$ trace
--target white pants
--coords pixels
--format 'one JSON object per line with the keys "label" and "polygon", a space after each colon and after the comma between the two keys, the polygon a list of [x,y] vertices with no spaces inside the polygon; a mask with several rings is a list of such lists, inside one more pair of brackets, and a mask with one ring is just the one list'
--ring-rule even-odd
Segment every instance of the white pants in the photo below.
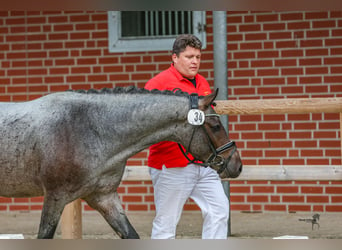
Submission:
{"label": "white pants", "polygon": [[154,195],[156,210],[156,217],[154,218],[151,237],[153,239],[174,239],[176,234],[176,227],[178,223],[185,203],[189,197],[193,199],[200,208],[202,212],[203,222],[202,235],[202,239],[226,239],[227,237],[229,210],[229,206],[227,197],[224,192],[221,180],[215,170],[208,167],[206,168],[190,164],[186,167],[182,168],[169,168],[163,167],[162,171],[152,168],[149,169],[154,188]]}

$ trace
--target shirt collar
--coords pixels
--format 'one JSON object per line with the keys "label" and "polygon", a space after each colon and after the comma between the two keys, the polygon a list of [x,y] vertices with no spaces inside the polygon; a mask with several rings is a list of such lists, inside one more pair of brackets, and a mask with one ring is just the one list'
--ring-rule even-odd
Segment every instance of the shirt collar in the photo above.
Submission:
{"label": "shirt collar", "polygon": [[[170,69],[172,73],[176,76],[178,80],[182,80],[189,81],[188,79],[180,74],[174,66],[172,62],[171,65]],[[196,74],[195,79],[197,79],[197,75],[199,74]]]}

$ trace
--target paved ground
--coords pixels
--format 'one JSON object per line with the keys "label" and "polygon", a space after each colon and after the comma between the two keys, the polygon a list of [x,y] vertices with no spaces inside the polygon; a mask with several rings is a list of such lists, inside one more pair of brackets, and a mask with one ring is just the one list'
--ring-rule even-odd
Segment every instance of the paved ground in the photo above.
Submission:
{"label": "paved ground", "polygon": [[[310,224],[305,222],[299,221],[299,218],[311,218],[312,214],[304,213],[293,213],[289,214],[283,213],[248,213],[232,212],[231,217],[231,237],[238,239],[254,239],[256,238],[269,239],[276,237],[288,235],[295,236],[307,236],[311,239],[342,239],[342,213],[332,213],[320,214],[320,229],[316,224],[313,231]],[[16,213],[0,213],[0,234],[23,234],[25,239],[31,239],[36,238],[36,234],[38,229],[40,216],[40,212],[23,213],[18,212]],[[118,238],[101,216],[96,213],[85,213],[82,220],[83,226],[83,239],[114,239]],[[184,212],[177,230],[177,239],[199,239],[201,236],[201,226],[202,220],[199,212]],[[154,213],[140,212],[129,212],[128,217],[142,239],[149,239]],[[59,227],[55,238],[61,238]]]}

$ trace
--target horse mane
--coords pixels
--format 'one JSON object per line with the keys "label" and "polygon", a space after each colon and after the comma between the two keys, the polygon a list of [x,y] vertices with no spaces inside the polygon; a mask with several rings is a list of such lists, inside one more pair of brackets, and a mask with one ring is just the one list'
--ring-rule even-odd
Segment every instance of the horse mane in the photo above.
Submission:
{"label": "horse mane", "polygon": [[190,95],[186,92],[183,92],[183,91],[179,89],[175,89],[174,91],[167,90],[163,90],[163,91],[155,89],[151,90],[148,90],[144,88],[138,88],[134,86],[130,86],[126,87],[120,87],[108,88],[96,89],[82,90],[84,89],[77,90],[73,90],[71,89],[66,91],[68,91],[86,94],[153,94],[170,95],[183,96],[187,97]]}

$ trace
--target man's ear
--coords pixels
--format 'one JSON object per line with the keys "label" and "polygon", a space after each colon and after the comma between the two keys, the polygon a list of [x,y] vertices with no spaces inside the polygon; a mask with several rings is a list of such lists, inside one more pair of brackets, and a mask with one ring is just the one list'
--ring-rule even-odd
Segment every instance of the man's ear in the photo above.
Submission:
{"label": "man's ear", "polygon": [[172,62],[175,63],[176,62],[178,58],[176,54],[177,53],[173,53],[171,57],[172,58]]}
{"label": "man's ear", "polygon": [[209,95],[205,96],[205,97],[200,99],[199,102],[199,108],[202,110],[206,110],[214,101],[218,93],[218,87],[214,92]]}

